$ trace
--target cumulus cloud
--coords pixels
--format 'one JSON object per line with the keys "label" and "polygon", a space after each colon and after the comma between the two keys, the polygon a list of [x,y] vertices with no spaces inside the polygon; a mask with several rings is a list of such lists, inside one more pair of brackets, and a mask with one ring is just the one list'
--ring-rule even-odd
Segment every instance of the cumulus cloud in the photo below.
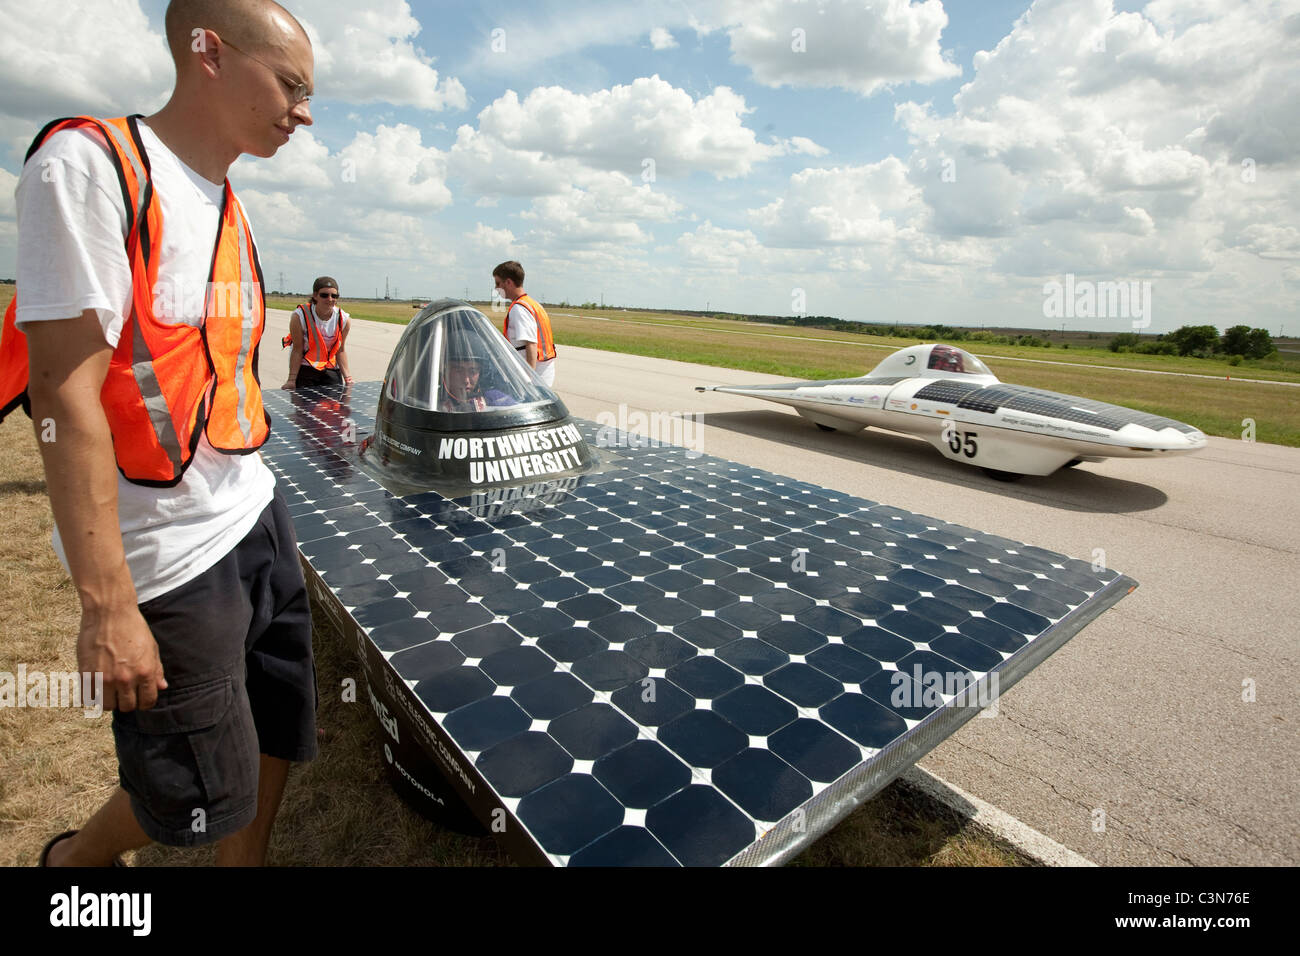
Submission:
{"label": "cumulus cloud", "polygon": [[1202,270],[1212,267],[1215,248],[1225,243],[1262,255],[1286,255],[1290,244],[1275,230],[1246,231],[1259,215],[1296,221],[1295,199],[1259,188],[1242,196],[1233,186],[1245,148],[1276,160],[1295,159],[1293,123],[1278,123],[1276,91],[1300,84],[1300,39],[1280,27],[1278,10],[1269,4],[1206,0],[1195,7],[1156,1],[1139,13],[1115,13],[1110,0],[1037,0],[995,48],[974,56],[975,76],[954,98],[950,113],[912,102],[899,104],[894,115],[914,146],[908,161],[911,181],[920,188],[928,211],[921,227],[944,237],[1011,238],[997,253],[997,268],[1016,272],[1110,270]]}
{"label": "cumulus cloud", "polygon": [[789,152],[799,154],[805,154],[817,157],[827,155],[829,151],[824,147],[805,137],[796,136],[788,138],[788,148]]}
{"label": "cumulus cloud", "polygon": [[358,131],[351,141],[333,153],[300,128],[273,159],[242,160],[231,170],[231,180],[250,215],[268,276],[278,271],[277,263],[310,263],[309,272],[318,273],[323,263],[345,283],[364,282],[372,270],[407,266],[423,274],[431,265],[451,256],[433,234],[434,216],[452,201],[446,182],[445,154],[423,145],[418,130],[399,124]]}
{"label": "cumulus cloud", "polygon": [[908,0],[886,0],[866,5],[859,0],[823,0],[817,3],[790,3],[785,0],[745,0],[723,5],[719,17],[727,26],[733,61],[749,68],[757,81],[769,86],[838,87],[866,96],[902,83],[930,83],[962,74],[960,67],[944,58],[939,38],[949,20],[940,0],[915,3]]}
{"label": "cumulus cloud", "polygon": [[1240,245],[1264,259],[1300,259],[1300,231],[1295,226],[1263,223],[1257,223],[1244,228],[1237,239]]}
{"label": "cumulus cloud", "polygon": [[783,246],[852,245],[885,242],[894,239],[902,226],[922,213],[919,189],[909,182],[907,169],[901,161],[891,156],[877,163],[862,166],[804,170],[791,176],[785,194],[770,204],[751,211],[752,220],[762,228],[765,241],[770,245]]}
{"label": "cumulus cloud", "polygon": [[292,192],[307,189],[317,190],[328,188],[330,184],[330,160],[328,148],[317,140],[306,127],[299,127],[293,133],[288,144],[282,146],[272,158],[241,157],[231,168],[229,176],[236,188],[246,183],[262,189],[278,189]]}
{"label": "cumulus cloud", "polygon": [[515,235],[509,229],[495,229],[478,222],[467,237],[468,242],[478,250],[500,250],[504,255],[515,242]]}
{"label": "cumulus cloud", "polygon": [[266,191],[255,188],[244,188],[239,190],[238,197],[248,214],[260,245],[269,237],[305,237],[315,233],[316,229],[309,214],[310,207],[283,191]]}
{"label": "cumulus cloud", "polygon": [[[0,0],[0,17],[6,25],[0,36],[0,139],[19,152],[46,121],[57,116],[84,114],[108,116],[157,111],[169,96],[176,75],[159,21],[152,25],[137,0],[98,0],[90,4],[42,4],[38,17],[20,0]],[[385,102],[429,110],[466,109],[468,102],[464,88],[458,79],[440,76],[429,57],[414,42],[421,29],[405,0],[379,0],[361,6],[349,0],[318,0],[307,10],[297,11],[313,42],[317,96],[358,103]]]}
{"label": "cumulus cloud", "polygon": [[717,227],[707,220],[697,228],[678,237],[676,245],[685,266],[689,269],[718,269],[736,272],[740,271],[743,265],[752,264],[765,258],[766,250],[755,234],[748,230],[736,230]]}
{"label": "cumulus cloud", "polygon": [[642,222],[668,222],[681,211],[681,203],[645,184],[638,185],[628,177],[614,171],[589,175],[583,185],[569,185],[555,195],[539,197],[520,217],[531,222],[530,241],[545,245],[565,244],[642,243],[650,237],[641,227]]}
{"label": "cumulus cloud", "polygon": [[0,33],[0,136],[20,158],[23,150],[44,123],[55,117],[82,114],[114,116],[137,112],[150,112],[163,105],[174,81],[174,69],[161,32],[153,32],[137,0],[104,0],[88,5],[42,4],[38,14],[31,5],[17,0],[0,0],[0,18],[6,26]]}
{"label": "cumulus cloud", "polygon": [[525,197],[554,194],[571,182],[577,171],[577,163],[556,161],[537,149],[516,149],[507,146],[494,136],[484,134],[468,124],[457,129],[457,138],[449,153],[448,162],[450,175],[473,191],[486,197],[509,196]]}
{"label": "cumulus cloud", "polygon": [[532,90],[523,100],[511,89],[479,113],[478,130],[512,149],[539,151],[555,157],[573,157],[594,168],[641,175],[645,159],[653,159],[658,177],[682,176],[700,169],[720,179],[747,175],[755,164],[781,154],[779,146],[759,143],[754,132],[742,123],[748,110],[744,98],[727,87],[716,87],[710,94],[696,98],[655,75],[587,94],[576,93],[561,87],[542,87]]}
{"label": "cumulus cloud", "polygon": [[438,210],[450,204],[452,197],[446,183],[446,156],[435,148],[422,146],[420,131],[406,124],[392,126],[378,126],[374,134],[358,132],[352,142],[339,153],[341,187],[354,194],[353,204],[364,205],[405,212]]}
{"label": "cumulus cloud", "polygon": [[312,41],[316,63],[316,88],[319,96],[355,103],[384,102],[434,111],[467,108],[468,100],[463,84],[454,77],[441,77],[433,65],[435,60],[414,43],[422,28],[405,0],[373,0],[362,5],[350,0],[317,0],[309,8],[297,13]]}
{"label": "cumulus cloud", "polygon": [[650,31],[649,38],[651,46],[655,50],[662,50],[674,48],[678,46],[677,42],[670,31],[662,27],[655,27]]}

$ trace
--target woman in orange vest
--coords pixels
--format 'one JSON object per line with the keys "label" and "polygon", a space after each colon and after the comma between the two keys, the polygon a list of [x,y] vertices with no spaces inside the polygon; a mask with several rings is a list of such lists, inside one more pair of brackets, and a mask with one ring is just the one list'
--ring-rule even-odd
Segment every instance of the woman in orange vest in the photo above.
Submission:
{"label": "woman in orange vest", "polygon": [[297,307],[291,317],[289,334],[281,340],[284,347],[292,346],[288,377],[281,388],[287,389],[325,385],[352,384],[345,347],[345,342],[350,326],[350,316],[336,304],[339,296],[337,283],[332,277],[322,276],[314,280],[311,300]]}

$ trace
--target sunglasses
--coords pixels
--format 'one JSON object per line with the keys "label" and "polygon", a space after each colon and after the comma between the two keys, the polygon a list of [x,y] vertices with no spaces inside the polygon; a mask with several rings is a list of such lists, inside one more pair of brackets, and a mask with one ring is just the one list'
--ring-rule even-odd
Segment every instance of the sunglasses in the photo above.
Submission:
{"label": "sunglasses", "polygon": [[335,292],[318,292],[317,296],[321,298],[328,298],[335,299],[339,298],[339,293]]}

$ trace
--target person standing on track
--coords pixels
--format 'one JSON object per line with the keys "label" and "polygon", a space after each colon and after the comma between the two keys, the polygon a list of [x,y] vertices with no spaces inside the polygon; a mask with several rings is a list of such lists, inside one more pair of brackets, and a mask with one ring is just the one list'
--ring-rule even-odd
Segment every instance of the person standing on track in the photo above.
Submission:
{"label": "person standing on track", "polygon": [[314,280],[311,300],[297,307],[291,317],[289,334],[281,341],[285,347],[292,346],[287,379],[281,387],[285,389],[323,385],[352,384],[345,345],[350,326],[350,316],[336,303],[339,297],[338,284],[332,277],[322,276]]}
{"label": "person standing on track", "polygon": [[41,866],[111,866],[120,853],[155,842],[179,846],[216,842],[219,865],[262,865],[291,762],[316,756],[316,693],[309,606],[290,517],[259,454],[271,428],[256,374],[257,349],[265,326],[262,272],[251,227],[225,176],[240,154],[272,157],[299,125],[310,125],[314,54],[303,26],[274,0],[171,0],[165,14],[166,37],[178,75],[171,98],[156,115],[109,119],[81,117],[50,123],[33,143],[17,187],[17,295],[0,338],[0,416],[23,404],[34,419],[39,441],[55,524],[54,547],[77,589],[82,617],[76,650],[79,672],[103,675],[103,707],[112,710],[120,786],[83,826],[51,838],[40,855]]}
{"label": "person standing on track", "polygon": [[523,290],[524,270],[518,261],[507,261],[496,266],[492,273],[496,289],[510,304],[503,330],[506,338],[521,355],[545,385],[554,388],[556,349],[548,316],[544,308]]}

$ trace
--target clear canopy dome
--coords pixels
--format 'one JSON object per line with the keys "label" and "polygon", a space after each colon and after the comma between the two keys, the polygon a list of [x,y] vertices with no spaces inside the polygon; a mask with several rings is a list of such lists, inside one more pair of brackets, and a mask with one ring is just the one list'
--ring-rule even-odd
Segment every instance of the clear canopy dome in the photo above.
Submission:
{"label": "clear canopy dome", "polygon": [[869,373],[869,377],[912,377],[941,378],[956,375],[986,376],[993,381],[998,381],[991,371],[979,358],[965,350],[943,344],[909,346],[889,355]]}
{"label": "clear canopy dome", "polygon": [[411,408],[442,413],[488,413],[555,401],[555,395],[538,380],[501,333],[482,313],[463,302],[444,300],[428,309],[408,325],[390,361],[385,387],[386,397]]}

